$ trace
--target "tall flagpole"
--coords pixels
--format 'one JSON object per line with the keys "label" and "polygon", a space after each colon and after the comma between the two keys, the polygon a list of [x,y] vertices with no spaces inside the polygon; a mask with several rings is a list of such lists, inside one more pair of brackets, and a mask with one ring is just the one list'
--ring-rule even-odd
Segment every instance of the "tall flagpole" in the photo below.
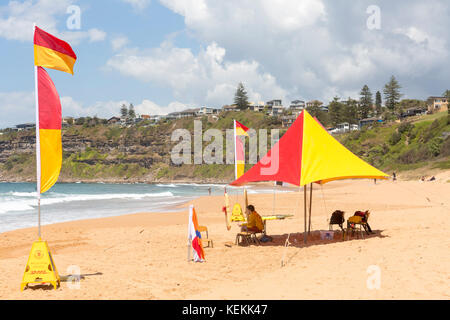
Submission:
{"label": "tall flagpole", "polygon": [[236,129],[236,120],[233,120],[234,126],[234,143],[235,163],[235,179],[238,179],[237,172],[237,145],[236,140],[237,142]]}
{"label": "tall flagpole", "polygon": [[[37,186],[37,191],[38,213],[38,233],[39,241],[41,238],[41,228],[40,205],[41,195],[40,190],[41,170],[40,147],[39,122],[39,116],[38,81],[38,70],[36,65],[34,66],[35,80],[35,94],[36,116],[36,164]],[[33,31],[33,36],[34,36],[36,25],[34,22]]]}

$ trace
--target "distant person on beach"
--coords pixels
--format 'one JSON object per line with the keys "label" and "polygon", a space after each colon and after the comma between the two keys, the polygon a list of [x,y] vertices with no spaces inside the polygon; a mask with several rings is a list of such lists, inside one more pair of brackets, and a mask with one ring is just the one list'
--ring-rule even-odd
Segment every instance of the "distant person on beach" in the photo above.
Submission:
{"label": "distant person on beach", "polygon": [[396,181],[396,174],[397,173],[393,172],[392,177],[393,177],[393,181]]}
{"label": "distant person on beach", "polygon": [[209,195],[211,195],[211,187],[209,187],[208,190]]}
{"label": "distant person on beach", "polygon": [[264,228],[264,227],[263,221],[260,215],[255,211],[255,207],[252,205],[248,205],[246,209],[246,213],[248,217],[248,222],[244,225],[242,225],[241,231],[245,231],[262,232]]}
{"label": "distant person on beach", "polygon": [[422,182],[425,181],[425,176],[422,176],[421,179]]}
{"label": "distant person on beach", "polygon": [[433,176],[427,181],[433,181],[437,179]]}

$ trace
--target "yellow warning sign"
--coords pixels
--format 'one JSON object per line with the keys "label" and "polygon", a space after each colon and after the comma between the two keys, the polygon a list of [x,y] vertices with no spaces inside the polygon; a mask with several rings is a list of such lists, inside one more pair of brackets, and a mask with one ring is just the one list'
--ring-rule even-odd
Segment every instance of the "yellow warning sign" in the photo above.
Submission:
{"label": "yellow warning sign", "polygon": [[21,290],[22,290],[31,283],[39,283],[41,284],[48,283],[52,284],[55,290],[60,284],[60,279],[52,258],[48,245],[46,241],[38,240],[33,243],[26,267],[21,285]]}
{"label": "yellow warning sign", "polygon": [[242,221],[246,221],[246,220],[243,214],[242,209],[240,205],[241,204],[236,203],[233,208],[231,219],[232,222]]}

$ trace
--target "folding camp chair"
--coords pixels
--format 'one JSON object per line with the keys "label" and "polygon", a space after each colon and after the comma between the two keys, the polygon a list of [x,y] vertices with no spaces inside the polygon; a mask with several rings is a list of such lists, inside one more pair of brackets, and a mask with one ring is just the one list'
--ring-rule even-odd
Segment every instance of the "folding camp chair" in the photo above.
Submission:
{"label": "folding camp chair", "polygon": [[200,233],[205,232],[206,234],[206,238],[202,237],[204,236],[201,237],[204,247],[207,242],[207,246],[205,247],[209,247],[211,244],[211,248],[213,248],[213,240],[209,238],[208,231],[207,227],[205,226],[198,226],[198,230]]}
{"label": "folding camp chair", "polygon": [[[237,233],[235,242],[237,246],[238,245],[243,242],[244,242],[248,245],[250,245],[252,242],[258,245],[260,245],[260,242],[256,235],[257,235],[257,232],[256,232],[250,231],[244,231]],[[260,233],[262,232],[258,232],[259,234]]]}
{"label": "folding camp chair", "polygon": [[344,212],[340,210],[337,210],[333,212],[329,223],[329,229],[330,231],[333,230],[333,225],[338,225],[342,231],[342,235],[344,241],[345,239],[345,231],[343,227],[343,224],[345,220],[344,216]]}
{"label": "folding camp chair", "polygon": [[350,217],[347,221],[347,234],[352,231],[352,235],[356,232],[360,235],[363,240],[364,238],[364,234],[363,229],[367,234],[371,234],[369,232],[368,223],[368,219],[370,215],[370,213],[368,210],[364,212],[358,211],[356,211],[354,216]]}

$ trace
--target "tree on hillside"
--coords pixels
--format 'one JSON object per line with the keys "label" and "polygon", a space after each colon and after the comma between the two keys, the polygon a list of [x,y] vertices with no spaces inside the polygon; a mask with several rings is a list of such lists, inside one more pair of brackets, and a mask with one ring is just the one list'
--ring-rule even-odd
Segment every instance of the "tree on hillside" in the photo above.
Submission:
{"label": "tree on hillside", "polygon": [[320,103],[317,101],[316,101],[312,104],[313,105],[306,108],[306,110],[312,115],[310,116],[317,117],[319,115],[320,109]]}
{"label": "tree on hillside", "polygon": [[450,97],[450,90],[446,90],[443,94],[443,97],[446,97],[448,100]]}
{"label": "tree on hillside", "polygon": [[315,101],[312,106],[306,108],[306,109],[311,115],[312,116],[317,118],[321,124],[325,126],[329,124],[329,118],[327,112],[321,110],[320,105],[321,107],[321,103],[319,101]]}
{"label": "tree on hillside", "polygon": [[358,120],[360,119],[358,102],[356,100],[352,99],[351,100],[350,96],[343,106],[342,111],[342,120],[351,124],[358,124],[359,122]]}
{"label": "tree on hillside", "polygon": [[120,112],[122,118],[127,118],[128,116],[128,109],[124,103],[121,107]]}
{"label": "tree on hillside", "polygon": [[247,109],[249,104],[248,101],[248,97],[243,84],[241,83],[239,83],[236,91],[234,99],[234,103],[238,106],[239,109],[243,110]]}
{"label": "tree on hillside", "polygon": [[443,94],[444,97],[446,97],[447,101],[448,116],[447,117],[447,124],[450,124],[450,90],[446,90]]}
{"label": "tree on hillside", "polygon": [[360,119],[362,119],[367,118],[372,109],[373,101],[372,94],[368,86],[366,85],[365,84],[360,93],[359,114]]}
{"label": "tree on hillside", "polygon": [[391,77],[390,81],[386,84],[383,90],[385,100],[385,104],[388,109],[392,111],[394,111],[395,107],[400,99],[402,95],[400,92],[401,87],[398,82],[393,75]]}
{"label": "tree on hillside", "polygon": [[136,117],[136,116],[133,104],[131,102],[128,110],[128,117],[131,119],[135,119]]}
{"label": "tree on hillside", "polygon": [[330,102],[329,107],[329,118],[332,125],[335,126],[340,123],[342,122],[342,120],[343,104],[339,101],[340,99],[339,97],[335,97],[334,96],[333,101]]}
{"label": "tree on hillside", "polygon": [[375,103],[377,116],[378,114],[379,116],[382,112],[382,101],[381,94],[378,90],[376,93]]}

